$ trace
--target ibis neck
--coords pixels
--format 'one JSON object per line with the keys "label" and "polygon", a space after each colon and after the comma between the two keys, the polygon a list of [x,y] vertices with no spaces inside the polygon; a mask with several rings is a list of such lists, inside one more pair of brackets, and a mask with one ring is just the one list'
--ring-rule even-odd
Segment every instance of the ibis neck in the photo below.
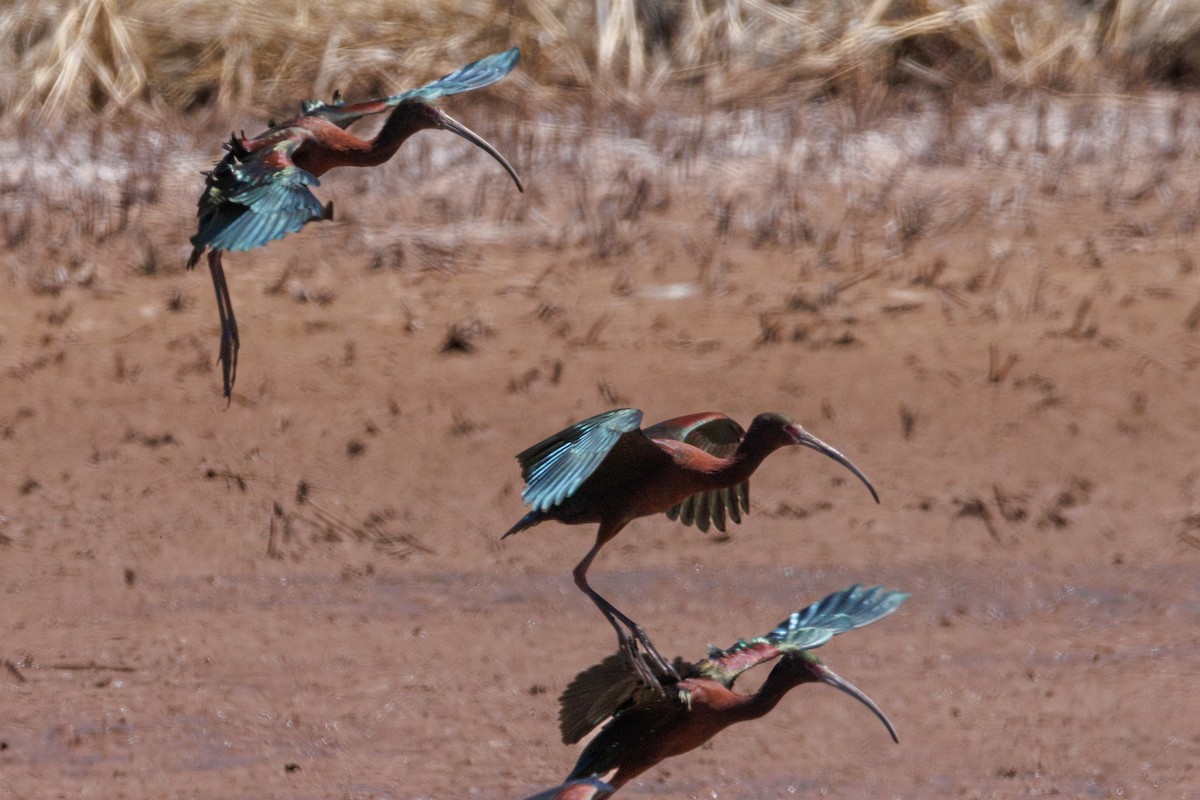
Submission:
{"label": "ibis neck", "polygon": [[759,436],[753,436],[753,430],[743,440],[734,454],[723,462],[713,474],[718,487],[734,486],[748,480],[766,458],[780,446],[769,443]]}
{"label": "ibis neck", "polygon": [[740,721],[760,718],[773,710],[783,697],[793,688],[812,679],[807,673],[790,668],[786,662],[779,662],[756,693],[747,697],[737,708],[731,709],[731,713]]}
{"label": "ibis neck", "polygon": [[429,126],[425,119],[418,110],[406,105],[401,105],[394,110],[378,133],[372,140],[365,142],[365,146],[356,153],[354,166],[374,166],[384,163],[393,157],[400,147],[411,135]]}

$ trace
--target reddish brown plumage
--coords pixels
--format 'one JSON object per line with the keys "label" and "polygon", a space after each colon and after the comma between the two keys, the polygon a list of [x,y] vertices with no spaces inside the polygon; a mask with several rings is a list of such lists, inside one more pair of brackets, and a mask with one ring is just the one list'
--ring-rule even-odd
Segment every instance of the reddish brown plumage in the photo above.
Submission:
{"label": "reddish brown plumage", "polygon": [[[593,601],[616,630],[621,646],[635,664],[640,664],[639,646],[663,672],[671,673],[670,665],[657,651],[643,630],[587,584],[587,571],[600,549],[635,518],[671,511],[697,499],[706,506],[720,505],[721,513],[711,516],[723,531],[725,508],[735,521],[740,521],[739,506],[748,510],[747,481],[767,456],[783,446],[802,445],[832,457],[855,473],[878,499],[866,477],[843,455],[779,413],[758,414],[747,431],[725,415],[712,412],[686,415],[640,430],[641,412],[634,409],[619,409],[582,421],[518,454],[527,485],[522,497],[535,509],[503,535],[508,536],[550,518],[568,524],[599,523],[595,543],[573,571],[574,582]],[[642,677],[652,685],[658,685],[653,673],[642,665]]]}
{"label": "reddish brown plumage", "polygon": [[334,168],[347,166],[366,167],[377,166],[391,159],[407,139],[417,132],[440,127],[444,113],[422,101],[411,101],[396,108],[376,135],[370,139],[362,139],[321,117],[304,116],[298,117],[270,130],[248,144],[252,151],[259,141],[270,148],[286,138],[298,138],[302,142],[292,153],[292,163],[318,177]]}
{"label": "reddish brown plumage", "polygon": [[647,725],[642,735],[625,740],[634,746],[623,746],[614,756],[617,772],[605,781],[617,789],[660,762],[696,749],[733,724],[762,717],[775,708],[787,692],[801,684],[822,680],[804,658],[782,660],[773,670],[758,692],[750,695],[741,694],[710,678],[688,678],[680,681],[672,688],[679,692],[680,704],[673,711],[658,718],[655,724]]}
{"label": "reddish brown plumage", "polygon": [[[894,612],[908,597],[907,593],[856,584],[794,612],[762,636],[739,640],[724,651],[711,647],[706,657],[696,662],[675,661],[682,680],[663,675],[665,694],[655,693],[618,653],[578,673],[560,695],[559,725],[564,744],[578,743],[598,726],[602,728],[586,745],[564,783],[527,800],[582,800],[607,797],[634,778],[668,758],[694,750],[733,724],[759,718],[771,711],[792,688],[805,683],[822,682],[862,702],[884,725],[894,742],[899,740],[893,724],[873,700],[810,653],[837,635],[872,624]],[[758,691],[747,696],[732,691],[740,673],[776,658],[780,658]]]}
{"label": "reddish brown plumage", "polygon": [[[453,132],[485,150],[501,164],[522,192],[524,186],[512,166],[493,146],[419,95],[395,102],[373,101],[349,106],[337,105],[331,119],[325,105],[274,126],[251,140],[234,134],[227,146],[230,151],[209,175],[199,204],[200,230],[192,237],[193,251],[187,267],[194,266],[206,248],[210,248],[210,269],[216,291],[222,332],[219,360],[222,365],[224,395],[230,399],[235,376],[239,337],[220,255],[223,250],[249,250],[297,230],[310,221],[332,218],[332,203],[322,206],[307,188],[320,182],[316,179],[335,167],[373,167],[389,161],[409,137],[422,130],[439,129]],[[345,126],[363,116],[390,109],[391,113],[377,135],[365,140],[346,131]]]}

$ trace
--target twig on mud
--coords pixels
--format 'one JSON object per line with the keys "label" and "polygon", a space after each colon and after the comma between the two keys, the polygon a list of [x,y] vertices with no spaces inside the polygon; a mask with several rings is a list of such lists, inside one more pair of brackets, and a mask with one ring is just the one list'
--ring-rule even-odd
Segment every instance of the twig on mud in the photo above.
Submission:
{"label": "twig on mud", "polygon": [[595,320],[589,328],[582,340],[573,343],[583,347],[594,347],[601,344],[601,336],[604,330],[612,320],[611,314],[603,314]]}
{"label": "twig on mud", "polygon": [[371,541],[378,547],[391,555],[403,557],[409,554],[397,552],[396,543],[402,544],[410,549],[433,555],[436,551],[423,543],[414,535],[409,533],[391,534],[381,528],[380,524],[382,520],[379,515],[373,514],[364,525],[360,526],[349,523],[339,518],[315,503],[309,498],[305,504],[313,508],[318,521],[335,531],[352,538],[356,541]]}
{"label": "twig on mud", "polygon": [[361,529],[351,524],[346,522],[327,511],[310,499],[308,499],[305,504],[312,507],[321,521],[335,530],[361,541],[365,537]]}
{"label": "twig on mud", "polygon": [[436,551],[424,544],[412,534],[404,533],[392,535],[380,533],[375,543],[377,548],[395,557],[403,558],[409,554],[396,547],[397,543],[403,545],[411,550],[416,550],[428,555],[434,555]]}
{"label": "twig on mud", "polygon": [[14,676],[19,683],[26,683],[27,679],[23,674],[11,660],[5,659],[3,663],[8,672]]}
{"label": "twig on mud", "polygon": [[102,671],[132,673],[136,671],[135,668],[123,665],[106,665],[92,661],[85,663],[76,663],[72,662],[49,665],[45,668],[50,669],[68,671]]}
{"label": "twig on mud", "polygon": [[279,550],[276,540],[276,519],[283,519],[284,515],[283,509],[279,503],[275,502],[273,505],[273,512],[270,520],[268,540],[266,551],[267,556],[272,559],[278,560],[282,560],[282,555]]}
{"label": "twig on mud", "polygon": [[882,270],[877,268],[849,276],[842,280],[823,287],[818,300],[819,305],[824,306],[833,304],[842,293],[855,286],[881,274]]}
{"label": "twig on mud", "polygon": [[989,362],[987,379],[989,383],[1002,383],[1019,359],[1015,353],[1009,353],[1001,360],[998,347],[994,343],[989,345]]}
{"label": "twig on mud", "polygon": [[1198,301],[1189,312],[1184,321],[1184,327],[1189,331],[1196,331],[1200,324],[1200,301]]}
{"label": "twig on mud", "polygon": [[1191,531],[1200,527],[1200,514],[1193,514],[1183,519],[1186,529],[1179,532],[1178,537],[1179,541],[1188,546],[1195,548],[1200,549],[1200,537]]}
{"label": "twig on mud", "polygon": [[954,502],[958,505],[957,517],[975,517],[981,520],[992,539],[999,543],[1001,539],[991,517],[991,513],[986,504],[981,498],[973,497],[963,500],[956,497]]}
{"label": "twig on mud", "polygon": [[606,403],[613,406],[627,405],[629,401],[622,395],[606,380],[602,379],[597,385],[597,390]]}

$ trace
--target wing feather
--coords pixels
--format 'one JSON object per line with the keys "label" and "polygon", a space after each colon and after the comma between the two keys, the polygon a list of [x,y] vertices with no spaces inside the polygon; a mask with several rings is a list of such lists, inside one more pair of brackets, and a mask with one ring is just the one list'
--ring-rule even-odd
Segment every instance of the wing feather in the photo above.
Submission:
{"label": "wing feather", "polygon": [[406,100],[419,98],[430,101],[441,97],[465,92],[489,86],[505,77],[519,63],[520,51],[515,47],[506,51],[490,55],[466,65],[423,86],[386,97],[349,104],[338,101],[328,104],[318,100],[309,100],[302,103],[303,115],[322,117],[343,128],[364,117],[388,111]]}
{"label": "wing feather", "polygon": [[579,741],[598,725],[630,702],[639,688],[643,685],[636,672],[629,668],[627,661],[622,654],[618,653],[607,657],[602,661],[578,673],[560,696],[559,725],[563,743],[569,745]]}
{"label": "wing feather", "polygon": [[[683,442],[718,457],[727,458],[734,455],[746,432],[735,420],[716,412],[703,412],[660,422],[644,430],[650,439],[671,439]],[[694,525],[703,532],[707,532],[712,525],[722,532],[726,531],[726,518],[740,525],[742,511],[749,512],[748,481],[734,487],[701,493],[687,498],[665,512],[670,519],[677,519],[685,525]]]}
{"label": "wing feather", "polygon": [[[560,695],[559,725],[564,744],[576,743],[603,722],[605,726],[586,746],[567,780],[605,774],[621,765],[623,755],[655,740],[660,731],[676,723],[679,715],[688,713],[688,707],[672,680],[664,680],[665,696],[647,687],[619,653],[579,673]],[[856,584],[795,612],[762,637],[739,641],[725,651],[711,648],[707,658],[693,665],[677,658],[673,666],[682,678],[706,677],[730,687],[741,672],[786,653],[814,649],[840,633],[868,625],[894,612],[910,595],[878,587],[866,588]]]}
{"label": "wing feather", "polygon": [[[663,700],[664,696],[656,689],[650,688],[630,666],[627,659],[619,652],[577,674],[560,696],[559,723],[563,744],[574,744],[606,720],[627,710]],[[698,674],[693,665],[676,658],[672,666],[680,677],[693,677]],[[661,672],[658,677],[670,697],[675,678]]]}
{"label": "wing feather", "polygon": [[824,644],[836,635],[871,624],[894,612],[911,595],[903,592],[887,590],[880,586],[865,588],[856,584],[847,589],[834,593],[794,613],[765,635],[748,640],[741,640],[725,650],[711,648],[708,657],[697,666],[700,672],[710,677],[730,683],[743,671],[785,653],[814,649]]}
{"label": "wing feather", "polygon": [[406,99],[417,97],[429,100],[486,87],[497,82],[506,76],[515,68],[520,58],[519,48],[513,47],[508,50],[481,58],[443,76],[421,87],[388,98],[384,101],[394,106]]}
{"label": "wing feather", "polygon": [[209,174],[198,206],[199,226],[197,234],[191,238],[194,249],[190,263],[194,263],[205,248],[234,251],[250,250],[299,230],[310,221],[326,218],[326,210],[308,187],[319,185],[319,179],[292,163],[291,155],[303,140],[299,132],[289,136],[286,131],[272,131],[273,139],[252,150],[237,148],[231,150]]}
{"label": "wing feather", "polygon": [[559,505],[573,494],[595,471],[626,433],[645,439],[638,431],[642,417],[642,411],[627,408],[605,412],[577,423],[517,454],[526,486],[522,493],[522,499],[535,510],[544,511]]}
{"label": "wing feather", "polygon": [[676,725],[680,715],[688,714],[688,708],[676,693],[670,693],[665,697],[656,693],[643,701],[621,711],[605,725],[597,735],[587,744],[569,775],[568,780],[582,778],[593,775],[603,775],[619,767],[630,752],[636,752],[657,740],[663,731]]}

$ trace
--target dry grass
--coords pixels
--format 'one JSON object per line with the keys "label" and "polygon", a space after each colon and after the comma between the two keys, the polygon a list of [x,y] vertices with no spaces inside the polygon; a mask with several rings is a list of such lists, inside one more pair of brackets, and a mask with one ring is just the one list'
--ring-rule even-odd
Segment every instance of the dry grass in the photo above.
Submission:
{"label": "dry grass", "polygon": [[1018,0],[821,0],[796,4],[761,0],[692,0],[688,2],[617,0],[529,0],[525,3],[363,0],[332,4],[307,0],[278,0],[268,5],[239,0],[10,0],[0,13],[0,110],[10,117],[78,115],[94,112],[249,108],[274,113],[307,96],[324,96],[337,87],[356,97],[410,85],[411,76],[427,77],[515,43],[523,48],[525,81],[507,82],[501,92],[530,92],[536,87],[581,87],[636,104],[669,85],[701,88],[709,101],[751,103],[770,97],[796,98],[832,91],[851,94],[868,104],[885,85],[908,83],[945,88],[983,82],[1004,87],[1048,87],[1091,90],[1139,85],[1147,81],[1195,81],[1200,74],[1200,4],[1195,0],[1112,0],[1105,2]]}
{"label": "dry grass", "polygon": [[[843,297],[884,282],[897,292],[881,308],[898,315],[937,301],[949,316],[966,309],[994,318],[1043,313],[1073,337],[1095,327],[1090,318],[1070,325],[1081,298],[1057,297],[1053,271],[1066,262],[1103,273],[1115,253],[1173,239],[1180,275],[1191,270],[1187,244],[1200,222],[1193,164],[1200,163],[1200,105],[1187,93],[976,92],[961,90],[968,76],[990,86],[1078,85],[1146,78],[1164,63],[1162,40],[1185,41],[1190,24],[1166,24],[1182,4],[1083,6],[1005,2],[966,4],[936,12],[931,3],[883,3],[792,8],[759,4],[686,4],[665,30],[616,0],[598,29],[596,9],[542,1],[510,14],[484,2],[459,8],[457,34],[440,40],[438,52],[410,40],[415,10],[351,31],[346,15],[295,0],[282,30],[252,5],[196,4],[187,43],[155,33],[156,0],[90,0],[68,8],[16,3],[0,14],[4,27],[21,32],[4,54],[22,61],[25,94],[5,94],[14,111],[0,136],[0,277],[43,295],[119,292],[125,277],[178,281],[189,248],[201,171],[219,154],[217,133],[201,119],[163,124],[154,108],[209,106],[220,125],[255,125],[251,108],[342,87],[365,93],[407,84],[401,62],[421,61],[421,78],[517,40],[528,55],[520,73],[484,94],[521,98],[519,112],[476,101],[463,104],[463,118],[505,152],[526,178],[529,192],[517,202],[494,164],[470,148],[434,135],[415,137],[386,169],[337,171],[317,192],[339,208],[334,223],[310,226],[306,246],[339,252],[340,267],[417,284],[488,268],[504,280],[510,268],[492,254],[508,250],[560,252],[562,263],[536,276],[510,276],[516,290],[535,293],[570,287],[576,269],[608,269],[614,297],[639,296],[680,282],[712,296],[738,290],[740,266],[761,251],[782,250],[794,267],[779,277],[777,294],[759,304],[763,345],[852,346],[846,330],[831,321]],[[302,251],[286,242],[245,259],[263,266],[260,291],[337,304],[335,269],[303,260]],[[1052,268],[1034,257],[1029,243],[1060,205],[1106,220],[1078,242],[1064,242]],[[639,70],[653,82],[697,83],[712,94],[704,104],[686,86],[612,114],[610,104],[571,101],[571,86],[588,84],[578,96],[640,97],[623,86]],[[764,96],[783,86],[851,87],[814,102],[715,103],[736,85],[756,78]],[[600,319],[547,319],[549,333],[580,347],[603,347],[614,330]],[[1146,55],[1126,70],[1084,70],[1085,60],[1120,51]],[[952,267],[959,248],[988,253],[987,266],[966,275]],[[786,31],[805,31],[825,44],[787,56]],[[700,17],[720,11],[741,21],[706,22],[715,38],[702,40]],[[88,124],[40,125],[32,116],[38,111]],[[752,56],[733,41],[747,25],[757,46]],[[383,1],[356,5],[365,20],[383,14]],[[420,325],[423,307],[404,308],[410,330]],[[478,343],[452,329],[446,340],[471,345]],[[424,24],[449,26],[445,9]],[[864,57],[872,46],[891,54],[883,60]],[[1075,25],[1051,25],[1053,14],[1068,15]],[[723,68],[684,69],[708,58]],[[122,105],[142,112],[107,120]],[[564,31],[592,31],[587,45]],[[200,66],[181,66],[189,46]],[[881,34],[904,30],[907,44]]]}
{"label": "dry grass", "polygon": [[[679,283],[711,296],[739,290],[741,266],[772,251],[787,253],[791,268],[779,276],[776,293],[759,303],[764,347],[792,341],[815,347],[852,345],[836,318],[844,298],[884,283],[896,292],[880,306],[891,315],[938,303],[949,316],[966,309],[995,319],[1046,315],[1065,336],[1085,336],[1097,314],[1071,324],[1082,298],[1057,296],[1056,271],[1072,265],[1106,275],[1115,254],[1155,246],[1188,273],[1186,254],[1200,218],[1195,164],[1200,163],[1200,104],[1188,94],[1151,93],[1141,97],[1064,97],[1038,93],[989,103],[945,103],[928,93],[897,92],[866,122],[850,100],[699,115],[674,103],[589,124],[586,112],[572,109],[514,115],[481,104],[464,105],[463,116],[508,154],[527,179],[528,193],[517,199],[495,163],[443,136],[416,136],[385,169],[332,172],[317,194],[338,204],[336,221],[308,227],[302,235],[236,260],[259,266],[260,291],[337,304],[336,286],[350,274],[414,287],[488,269],[504,289],[549,297],[572,288],[580,270],[606,270],[614,297],[642,296]],[[0,275],[17,285],[70,300],[84,293],[118,292],[129,276],[162,281],[161,298],[178,288],[201,183],[197,172],[218,155],[218,135],[176,133],[124,124],[100,126],[82,136],[71,126],[29,127],[21,144],[0,138],[10,173],[0,184]],[[547,311],[548,334],[582,347],[605,346],[613,330],[602,317],[566,321]],[[1049,254],[1029,244],[1058,225],[1076,226],[1069,215],[1094,215],[1096,224]],[[538,251],[557,253],[555,268],[526,275],[495,253]],[[447,333],[450,351],[480,344],[467,329]],[[970,274],[955,268],[957,252],[987,253]],[[304,259],[313,248],[338,254],[335,265]],[[420,320],[425,309],[416,302],[409,317]]]}

